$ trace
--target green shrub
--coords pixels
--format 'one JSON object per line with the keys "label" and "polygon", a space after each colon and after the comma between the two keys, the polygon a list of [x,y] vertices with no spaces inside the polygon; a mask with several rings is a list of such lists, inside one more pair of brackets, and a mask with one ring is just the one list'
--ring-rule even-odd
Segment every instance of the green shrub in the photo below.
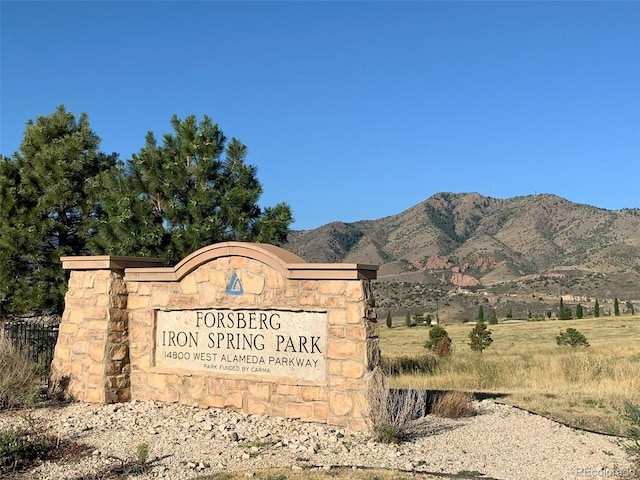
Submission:
{"label": "green shrub", "polygon": [[425,348],[429,350],[435,351],[439,342],[445,339],[451,341],[447,331],[442,326],[436,325],[430,329],[429,334],[429,339],[424,345]]}
{"label": "green shrub", "polygon": [[388,357],[382,356],[380,366],[385,375],[390,376],[394,376],[406,374],[412,375],[415,374],[428,374],[433,372],[436,367],[437,361],[433,356],[427,355],[420,355],[418,356],[410,356]]}
{"label": "green shrub", "polygon": [[635,314],[635,310],[633,304],[629,301],[627,301],[626,304],[626,309],[629,314],[633,315]]}
{"label": "green shrub", "polygon": [[568,345],[574,348],[581,346],[588,347],[589,343],[584,335],[575,328],[568,328],[562,332],[556,337],[556,343],[560,346]]}
{"label": "green shrub", "polygon": [[136,446],[136,451],[137,461],[140,463],[144,463],[147,461],[149,454],[149,445],[146,443],[141,443]]}
{"label": "green shrub", "polygon": [[146,443],[141,443],[136,445],[136,460],[132,462],[128,470],[129,473],[134,476],[140,475],[144,473],[149,469],[149,465],[147,462],[149,454],[149,445]]}
{"label": "green shrub", "polygon": [[47,436],[36,429],[31,429],[27,430],[10,427],[9,429],[0,432],[0,473],[16,469],[32,462],[37,459],[44,458],[48,452],[54,448],[54,442]]}

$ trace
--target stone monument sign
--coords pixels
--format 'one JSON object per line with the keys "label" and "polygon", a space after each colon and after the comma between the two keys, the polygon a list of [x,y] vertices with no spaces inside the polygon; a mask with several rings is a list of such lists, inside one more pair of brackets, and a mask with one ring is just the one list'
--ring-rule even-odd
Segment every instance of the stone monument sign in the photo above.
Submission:
{"label": "stone monument sign", "polygon": [[103,256],[62,257],[63,267],[71,271],[60,332],[52,366],[52,381],[63,387],[69,397],[80,401],[109,403],[132,400],[150,400],[237,409],[244,412],[323,422],[361,430],[368,427],[366,407],[379,359],[376,313],[370,285],[377,272],[376,266],[356,264],[311,264],[281,248],[265,244],[229,242],[205,246],[173,267],[164,267],[159,259]]}

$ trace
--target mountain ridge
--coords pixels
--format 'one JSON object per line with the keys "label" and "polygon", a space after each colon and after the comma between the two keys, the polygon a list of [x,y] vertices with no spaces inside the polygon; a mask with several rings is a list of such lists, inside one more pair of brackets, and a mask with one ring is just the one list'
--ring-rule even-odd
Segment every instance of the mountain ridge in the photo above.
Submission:
{"label": "mountain ridge", "polygon": [[[637,300],[636,286],[640,280],[640,209],[609,210],[572,202],[553,194],[540,194],[501,199],[483,196],[477,193],[459,193],[443,192],[434,195],[402,212],[376,220],[365,220],[354,222],[332,222],[312,230],[292,231],[284,247],[310,262],[341,262],[379,264],[378,282],[404,282],[412,284],[438,285],[443,288],[469,288],[480,290],[537,279],[560,278],[574,281],[574,286],[560,285],[575,296],[594,297],[612,294],[630,300]],[[607,290],[595,278],[604,274],[610,283]]]}

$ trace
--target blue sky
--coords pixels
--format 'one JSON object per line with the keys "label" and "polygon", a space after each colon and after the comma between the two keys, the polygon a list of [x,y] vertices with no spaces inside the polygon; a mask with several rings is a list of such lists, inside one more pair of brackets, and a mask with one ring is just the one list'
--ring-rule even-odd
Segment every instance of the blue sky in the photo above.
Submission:
{"label": "blue sky", "polygon": [[170,116],[209,115],[229,137],[237,137],[249,147],[248,163],[256,165],[263,188],[262,206],[287,201],[295,215],[294,229],[313,229],[330,222],[374,219],[396,214],[439,192],[476,192],[499,199],[545,192],[605,209],[640,208],[640,2],[314,2],[114,1],[18,2],[0,1],[1,28],[0,153],[10,155],[18,148],[27,120],[52,113],[60,103],[77,115],[86,112],[105,152],[118,152],[123,160],[140,150],[149,129],[159,137],[170,131]]}

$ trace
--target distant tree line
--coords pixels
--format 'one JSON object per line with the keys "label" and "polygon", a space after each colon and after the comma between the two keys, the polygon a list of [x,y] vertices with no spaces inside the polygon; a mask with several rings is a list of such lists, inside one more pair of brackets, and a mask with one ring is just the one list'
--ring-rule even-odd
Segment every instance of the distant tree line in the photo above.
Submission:
{"label": "distant tree line", "polygon": [[167,265],[173,264],[199,248],[220,241],[252,241],[277,244],[285,241],[293,218],[289,205],[281,203],[263,209],[257,204],[263,190],[258,180],[256,167],[246,163],[247,147],[234,137],[228,141],[220,128],[206,115],[199,122],[193,114],[182,120],[174,115],[171,119],[172,133],[165,134],[159,144],[152,132],[147,133],[142,149],[124,162],[115,153],[107,154],[99,150],[100,139],[90,126],[88,116],[83,113],[78,118],[61,106],[53,114],[28,121],[19,150],[9,157],[0,156],[0,310],[0,316],[27,313],[61,313],[67,278],[59,260],[62,255],[105,254],[162,257]]}
{"label": "distant tree line", "polygon": [[[573,318],[580,319],[584,318],[585,314],[585,310],[581,303],[577,303],[573,309],[569,306],[565,304],[563,298],[560,298],[556,318],[560,320],[569,320]],[[596,298],[591,314],[594,318],[599,318],[602,314],[599,301]],[[483,322],[485,318],[485,306],[479,305],[476,320],[479,322]],[[613,308],[613,315],[617,316],[621,315],[620,303],[618,299],[614,297]],[[627,301],[625,305],[626,313],[632,315],[636,314],[632,302]],[[498,323],[495,309],[491,308],[491,312],[488,323],[493,324]],[[507,319],[513,319],[513,314],[510,306],[505,317]],[[549,320],[553,315],[552,309],[548,309],[544,314]],[[526,319],[533,320],[534,316],[529,308]]]}

